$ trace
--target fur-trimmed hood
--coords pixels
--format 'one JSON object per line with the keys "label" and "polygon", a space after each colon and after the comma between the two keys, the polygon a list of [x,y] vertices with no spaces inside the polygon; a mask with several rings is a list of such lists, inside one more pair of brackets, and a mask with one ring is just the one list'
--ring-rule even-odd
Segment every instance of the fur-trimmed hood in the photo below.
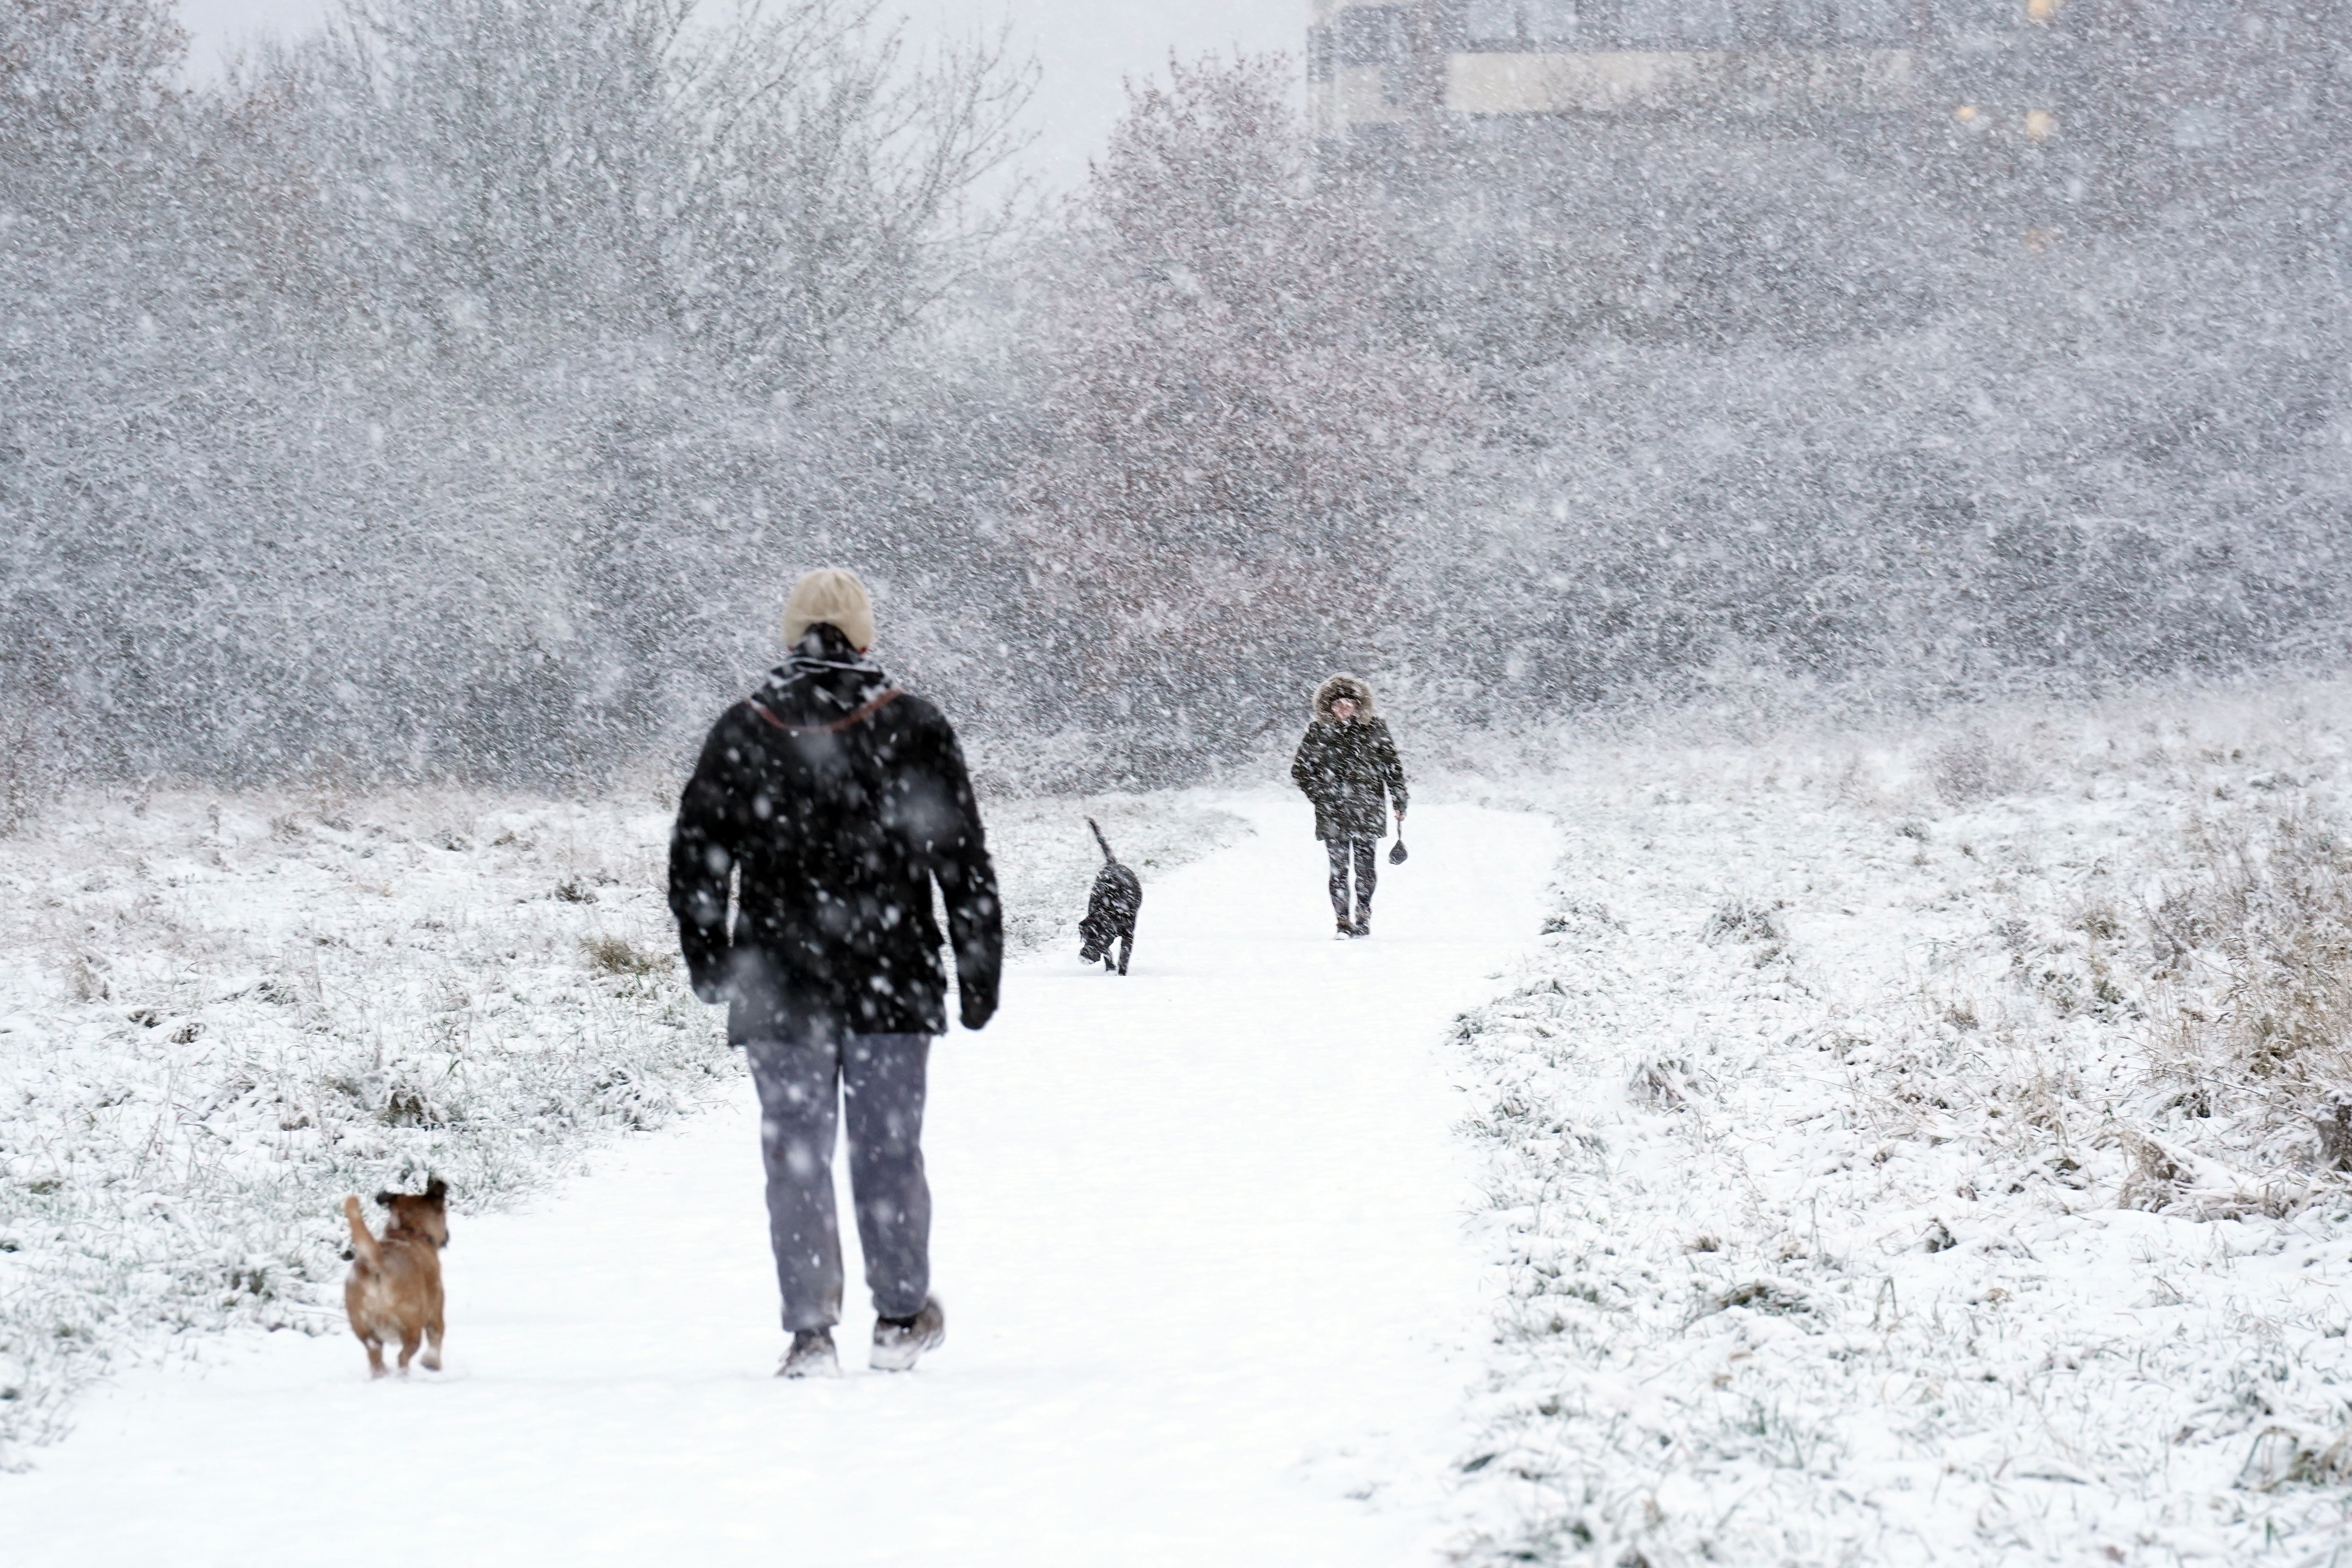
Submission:
{"label": "fur-trimmed hood", "polygon": [[1315,690],[1312,706],[1313,718],[1319,721],[1337,722],[1332,708],[1335,702],[1343,698],[1352,698],[1357,704],[1359,720],[1370,720],[1375,716],[1373,695],[1369,684],[1360,679],[1349,674],[1334,674],[1323,680]]}

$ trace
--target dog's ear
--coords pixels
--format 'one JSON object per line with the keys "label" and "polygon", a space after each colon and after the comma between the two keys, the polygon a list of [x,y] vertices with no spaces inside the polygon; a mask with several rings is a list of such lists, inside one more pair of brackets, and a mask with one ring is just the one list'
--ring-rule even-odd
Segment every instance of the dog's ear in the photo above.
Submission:
{"label": "dog's ear", "polygon": [[424,1195],[426,1199],[437,1203],[443,1202],[448,1190],[446,1183],[436,1175],[428,1179]]}

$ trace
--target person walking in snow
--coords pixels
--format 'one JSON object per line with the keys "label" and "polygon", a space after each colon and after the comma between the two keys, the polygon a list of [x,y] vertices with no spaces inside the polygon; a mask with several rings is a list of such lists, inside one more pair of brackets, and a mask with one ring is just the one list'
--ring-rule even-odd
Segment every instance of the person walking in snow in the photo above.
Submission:
{"label": "person walking in snow", "polygon": [[[1374,712],[1370,685],[1356,677],[1335,673],[1321,683],[1313,696],[1313,717],[1294,756],[1291,776],[1316,807],[1316,837],[1325,843],[1329,858],[1329,891],[1339,937],[1369,937],[1370,906],[1377,881],[1377,847],[1386,830],[1385,795],[1401,834],[1409,798],[1404,773],[1389,728]],[[1352,917],[1349,898],[1350,868],[1355,885]]]}
{"label": "person walking in snow", "polygon": [[695,994],[728,1005],[729,1040],[745,1048],[761,1110],[767,1202],[788,1346],[779,1375],[838,1374],[831,1330],[840,1318],[844,1281],[832,1169],[837,1104],[845,1105],[855,1211],[877,1318],[869,1365],[903,1371],[944,1340],[944,1313],[929,1289],[929,1194],[920,1145],[929,1047],[946,1029],[940,932],[933,916],[933,882],[945,907],[963,1026],[981,1029],[997,1007],[1003,942],[997,884],[956,735],[936,706],[898,689],[866,656],[876,638],[870,596],[853,573],[824,568],[799,579],[782,618],[788,659],[715,722],[682,795],[670,848],[670,900]]}

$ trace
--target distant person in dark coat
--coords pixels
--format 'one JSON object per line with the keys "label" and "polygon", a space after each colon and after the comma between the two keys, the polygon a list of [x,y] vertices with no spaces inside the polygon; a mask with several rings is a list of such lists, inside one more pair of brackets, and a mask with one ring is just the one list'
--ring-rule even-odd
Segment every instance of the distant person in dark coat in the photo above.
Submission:
{"label": "distant person in dark coat", "polygon": [[946,1029],[940,932],[932,913],[935,881],[946,910],[962,1024],[979,1030],[996,1009],[1003,945],[997,885],[959,744],[936,707],[897,689],[865,655],[876,638],[870,598],[854,574],[830,569],[807,574],[792,590],[782,628],[790,655],[756,692],[718,719],[682,796],[670,851],[670,901],[696,995],[729,1005],[729,1039],[745,1048],[761,1108],[768,1204],[785,1326],[794,1336],[779,1370],[786,1377],[839,1371],[830,1330],[840,1319],[844,1279],[831,1171],[838,1100],[846,1103],[851,1180],[867,1279],[877,1313],[870,1365],[903,1371],[944,1338],[944,1316],[929,1289],[929,1195],[920,1148],[929,1045]]}
{"label": "distant person in dark coat", "polygon": [[[1387,829],[1384,799],[1392,805],[1400,833],[1408,804],[1407,784],[1397,751],[1385,721],[1374,714],[1370,685],[1356,677],[1331,675],[1315,690],[1312,721],[1299,744],[1291,769],[1292,777],[1316,807],[1316,836],[1327,845],[1330,869],[1328,888],[1339,937],[1369,937],[1370,906],[1377,881],[1377,848]],[[1349,891],[1350,868],[1355,880],[1352,916]]]}

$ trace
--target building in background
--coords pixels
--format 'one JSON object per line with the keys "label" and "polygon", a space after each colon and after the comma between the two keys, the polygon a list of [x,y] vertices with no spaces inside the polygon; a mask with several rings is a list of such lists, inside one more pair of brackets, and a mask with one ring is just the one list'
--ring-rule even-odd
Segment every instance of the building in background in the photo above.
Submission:
{"label": "building in background", "polygon": [[2264,205],[2260,245],[2345,245],[2340,156],[2352,139],[2352,0],[1411,0],[1403,5],[1316,0],[1307,48],[1309,119],[1328,159],[1378,180],[1429,241],[1436,264],[1468,278],[1532,289],[1572,314],[1689,314],[1725,325],[1745,309],[1786,307],[1796,279],[1761,277],[1778,268],[1829,272],[1868,292],[1872,261],[1927,237],[1929,214],[2032,251],[2095,232],[2240,221],[2250,201]]}

